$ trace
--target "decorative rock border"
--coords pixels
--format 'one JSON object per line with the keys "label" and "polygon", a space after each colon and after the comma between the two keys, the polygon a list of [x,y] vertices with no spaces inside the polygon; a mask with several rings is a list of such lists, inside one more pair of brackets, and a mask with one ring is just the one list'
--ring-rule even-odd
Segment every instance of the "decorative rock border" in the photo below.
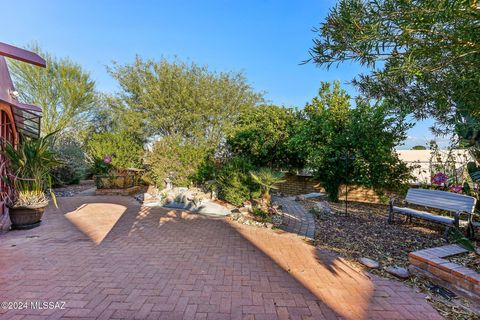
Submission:
{"label": "decorative rock border", "polygon": [[474,300],[480,302],[480,273],[455,263],[449,261],[443,258],[450,256],[467,252],[465,249],[457,245],[447,245],[445,246],[421,250],[409,253],[409,260],[411,264],[410,268],[412,272],[419,273],[428,277],[442,285]]}

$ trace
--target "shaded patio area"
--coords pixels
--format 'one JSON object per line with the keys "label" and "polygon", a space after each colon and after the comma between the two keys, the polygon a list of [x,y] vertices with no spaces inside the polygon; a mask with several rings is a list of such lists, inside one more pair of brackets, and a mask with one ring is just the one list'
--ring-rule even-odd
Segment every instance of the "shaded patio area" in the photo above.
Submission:
{"label": "shaded patio area", "polygon": [[142,208],[133,198],[109,196],[86,196],[59,199],[59,209],[49,208],[40,227],[32,230],[10,232],[0,236],[0,301],[65,301],[65,309],[23,310],[0,310],[0,319],[203,319],[441,319],[437,312],[425,301],[424,296],[398,282],[367,276],[356,271],[334,255],[316,249],[294,234],[253,227],[179,211],[170,211],[158,208]]}

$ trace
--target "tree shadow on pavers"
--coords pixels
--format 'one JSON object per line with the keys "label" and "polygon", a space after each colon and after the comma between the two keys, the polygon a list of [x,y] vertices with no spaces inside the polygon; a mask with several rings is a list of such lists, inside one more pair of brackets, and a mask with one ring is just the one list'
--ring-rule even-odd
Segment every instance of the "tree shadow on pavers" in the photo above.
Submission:
{"label": "tree shadow on pavers", "polygon": [[266,255],[305,288],[309,290],[319,301],[329,307],[335,314],[348,319],[381,319],[385,318],[406,319],[441,319],[437,312],[426,302],[424,295],[415,293],[412,289],[399,282],[375,277],[370,277],[351,268],[344,260],[333,253],[320,250],[302,241],[302,239],[292,234],[276,234],[268,230],[245,226],[230,222],[230,226],[255,247]]}
{"label": "tree shadow on pavers", "polygon": [[[174,310],[185,304],[196,308],[197,312],[208,313],[208,317],[226,318],[253,315],[275,318],[341,318],[354,319],[385,318],[379,313],[387,311],[389,286],[366,280],[354,281],[336,268],[336,274],[317,261],[315,248],[304,243],[298,236],[287,233],[279,235],[271,230],[246,226],[220,219],[214,219],[177,210],[153,209],[142,208],[136,203],[123,198],[98,198],[94,199],[70,199],[63,207],[68,213],[84,204],[93,202],[117,204],[128,207],[99,245],[75,241],[67,243],[51,243],[43,247],[28,242],[22,252],[11,252],[6,261],[13,261],[15,270],[25,269],[21,283],[2,292],[2,298],[20,299],[24,292],[29,293],[29,284],[35,283],[38,291],[34,297],[40,300],[48,294],[53,299],[65,299],[65,292],[91,296],[90,304],[93,311],[83,316],[96,318],[95,311],[103,305],[94,303],[98,295],[112,296],[116,303],[109,306],[114,316],[119,312],[137,313],[144,303],[153,305],[151,310],[164,318],[180,317]],[[64,216],[52,214],[45,224],[58,229],[57,237],[68,229],[78,232]],[[40,281],[35,277],[45,273],[52,274],[51,278]],[[144,300],[138,303],[128,300],[133,295]],[[405,299],[399,297],[399,303],[405,305]],[[57,287],[63,289],[55,294]],[[52,265],[50,257],[56,259]]]}

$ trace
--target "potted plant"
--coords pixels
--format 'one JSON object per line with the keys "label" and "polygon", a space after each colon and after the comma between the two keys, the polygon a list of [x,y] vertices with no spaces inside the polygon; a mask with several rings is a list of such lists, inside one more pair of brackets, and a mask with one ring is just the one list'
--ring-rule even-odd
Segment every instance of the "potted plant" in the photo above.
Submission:
{"label": "potted plant", "polygon": [[51,150],[51,140],[54,134],[50,134],[46,136],[36,139],[26,137],[22,137],[22,143],[16,147],[11,144],[7,143],[2,153],[6,160],[7,168],[7,174],[3,178],[7,191],[2,193],[7,206],[9,210],[10,219],[12,223],[12,228],[17,229],[29,229],[39,226],[45,209],[49,201],[46,192],[49,191],[56,206],[56,200],[51,188],[51,172],[54,167],[60,164],[55,155]]}

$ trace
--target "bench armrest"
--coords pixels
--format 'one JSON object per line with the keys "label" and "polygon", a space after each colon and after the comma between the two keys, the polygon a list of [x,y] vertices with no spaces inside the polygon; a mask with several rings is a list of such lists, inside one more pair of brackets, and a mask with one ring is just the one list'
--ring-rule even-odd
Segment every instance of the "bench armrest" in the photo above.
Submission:
{"label": "bench armrest", "polygon": [[473,213],[469,213],[464,211],[457,211],[455,214],[455,216],[459,218],[463,215],[466,215],[468,217],[468,221],[470,221],[473,217]]}

